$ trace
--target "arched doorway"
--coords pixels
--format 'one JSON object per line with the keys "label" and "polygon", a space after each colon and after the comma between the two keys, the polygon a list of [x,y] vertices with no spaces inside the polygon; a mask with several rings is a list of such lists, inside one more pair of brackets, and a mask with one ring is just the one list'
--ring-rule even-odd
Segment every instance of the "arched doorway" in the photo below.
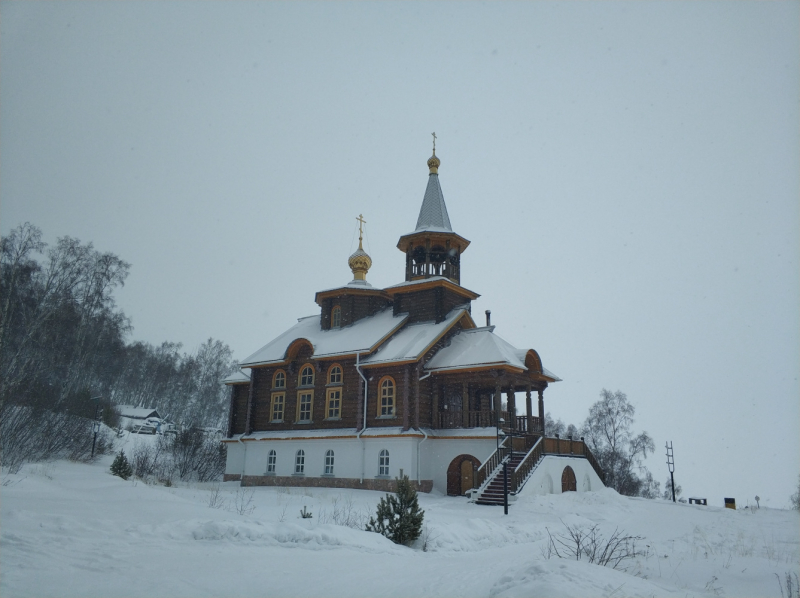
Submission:
{"label": "arched doorway", "polygon": [[474,476],[474,470],[480,466],[480,462],[472,455],[462,454],[453,459],[450,464],[447,471],[447,494],[450,496],[462,496],[469,490],[473,488]]}
{"label": "arched doorway", "polygon": [[561,480],[562,486],[562,493],[570,491],[577,491],[576,477],[574,471],[570,466],[566,466],[563,471]]}

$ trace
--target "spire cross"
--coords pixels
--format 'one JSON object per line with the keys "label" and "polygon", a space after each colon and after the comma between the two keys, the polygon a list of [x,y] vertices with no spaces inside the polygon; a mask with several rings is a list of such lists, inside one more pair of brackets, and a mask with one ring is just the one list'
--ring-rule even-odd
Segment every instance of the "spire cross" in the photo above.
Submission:
{"label": "spire cross", "polygon": [[360,214],[356,219],[359,223],[359,249],[363,248],[362,247],[361,244],[363,236],[363,233],[362,228],[363,224],[366,224],[366,222],[363,218],[363,215]]}
{"label": "spire cross", "polygon": [[436,136],[435,132],[432,133],[433,139],[433,153],[435,156],[435,148]]}

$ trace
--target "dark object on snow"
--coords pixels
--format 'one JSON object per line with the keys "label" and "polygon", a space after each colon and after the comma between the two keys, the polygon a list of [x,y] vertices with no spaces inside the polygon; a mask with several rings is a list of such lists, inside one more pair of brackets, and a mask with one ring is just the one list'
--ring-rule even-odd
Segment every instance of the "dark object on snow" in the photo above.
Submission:
{"label": "dark object on snow", "polygon": [[696,504],[700,505],[707,506],[707,500],[706,498],[702,498],[690,497],[688,500],[689,504]]}
{"label": "dark object on snow", "polygon": [[419,508],[417,493],[409,481],[408,476],[402,475],[397,481],[397,491],[395,496],[387,494],[378,504],[376,518],[371,518],[365,529],[372,532],[380,533],[397,544],[409,545],[421,535],[424,512]]}
{"label": "dark object on snow", "polygon": [[734,509],[735,511],[736,507],[735,498],[724,498],[724,503],[726,508]]}
{"label": "dark object on snow", "polygon": [[127,480],[133,473],[132,468],[127,458],[121,449],[110,468],[111,473],[116,476],[120,477],[124,480]]}

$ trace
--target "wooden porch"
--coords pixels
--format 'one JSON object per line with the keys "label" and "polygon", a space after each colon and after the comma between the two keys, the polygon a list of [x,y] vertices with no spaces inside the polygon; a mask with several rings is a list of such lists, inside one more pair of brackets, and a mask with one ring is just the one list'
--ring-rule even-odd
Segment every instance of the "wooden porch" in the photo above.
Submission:
{"label": "wooden porch", "polygon": [[[445,410],[438,413],[438,428],[443,429],[490,427],[497,427],[498,418],[495,412],[483,410],[479,411],[474,410],[454,412]],[[541,434],[541,422],[539,416],[516,416],[510,429],[520,433],[527,433],[529,429],[535,434]],[[506,428],[511,420],[508,411],[501,411],[502,427]]]}

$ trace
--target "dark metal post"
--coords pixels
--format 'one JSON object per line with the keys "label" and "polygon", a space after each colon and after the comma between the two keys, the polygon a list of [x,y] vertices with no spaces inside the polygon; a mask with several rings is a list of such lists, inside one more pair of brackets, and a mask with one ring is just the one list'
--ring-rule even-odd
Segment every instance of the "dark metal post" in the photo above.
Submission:
{"label": "dark metal post", "polygon": [[504,499],[504,514],[507,515],[508,513],[508,463],[507,461],[503,463],[503,477]]}
{"label": "dark metal post", "polygon": [[93,428],[94,433],[91,454],[91,458],[93,459],[95,451],[96,441],[97,435],[99,431],[100,425],[99,418],[102,414],[102,410],[100,409],[99,402],[102,397],[100,396],[90,398],[90,401],[98,401],[96,405],[95,413],[94,417]]}
{"label": "dark metal post", "polygon": [[674,455],[672,445],[672,441],[665,443],[667,454],[667,463],[670,474],[671,479],[672,493],[672,498],[673,502],[676,502],[675,490],[674,477]]}

